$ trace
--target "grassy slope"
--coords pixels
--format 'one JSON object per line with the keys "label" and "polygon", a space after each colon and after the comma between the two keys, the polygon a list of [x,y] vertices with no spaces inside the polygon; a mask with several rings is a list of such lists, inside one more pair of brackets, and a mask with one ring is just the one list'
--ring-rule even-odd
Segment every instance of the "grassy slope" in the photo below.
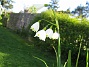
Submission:
{"label": "grassy slope", "polygon": [[55,58],[54,58],[48,54],[45,53],[41,51],[36,48],[31,44],[26,43],[24,40],[23,40],[17,35],[10,32],[6,29],[0,26],[0,67],[45,67],[45,65],[40,61],[32,57],[35,56],[39,57],[43,59],[48,63],[49,67],[54,67],[49,65],[52,65]]}

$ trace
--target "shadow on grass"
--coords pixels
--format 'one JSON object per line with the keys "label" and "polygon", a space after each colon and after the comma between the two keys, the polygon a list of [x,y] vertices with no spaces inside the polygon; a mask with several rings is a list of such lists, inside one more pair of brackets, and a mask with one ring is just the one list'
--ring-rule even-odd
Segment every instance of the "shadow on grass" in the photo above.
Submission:
{"label": "shadow on grass", "polygon": [[8,30],[2,27],[0,27],[0,67],[45,67],[45,66],[42,62],[37,60],[33,58],[33,54],[34,55],[42,56],[40,55],[42,54],[38,53],[37,49],[34,49],[34,46],[30,44],[29,44],[22,40],[19,36],[12,33],[8,32]]}

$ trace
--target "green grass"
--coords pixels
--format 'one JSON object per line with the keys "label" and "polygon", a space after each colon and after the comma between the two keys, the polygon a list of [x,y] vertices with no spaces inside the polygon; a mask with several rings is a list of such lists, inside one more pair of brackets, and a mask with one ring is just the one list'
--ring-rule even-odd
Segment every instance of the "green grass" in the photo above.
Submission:
{"label": "green grass", "polygon": [[47,62],[49,67],[53,67],[54,61],[55,61],[55,57],[53,56],[51,55],[53,54],[46,53],[40,50],[38,50],[40,49],[33,46],[35,45],[31,44],[30,44],[25,41],[20,37],[18,35],[11,32],[5,28],[4,29],[1,25],[0,28],[0,67],[45,67],[45,64],[39,60],[37,60],[37,59],[32,56],[34,56],[38,57],[46,61]]}

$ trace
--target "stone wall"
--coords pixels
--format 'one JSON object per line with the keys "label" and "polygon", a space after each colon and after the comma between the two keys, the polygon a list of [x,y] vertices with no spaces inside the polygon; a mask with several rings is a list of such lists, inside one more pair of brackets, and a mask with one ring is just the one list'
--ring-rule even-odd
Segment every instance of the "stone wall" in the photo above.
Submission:
{"label": "stone wall", "polygon": [[15,31],[16,30],[21,30],[24,26],[24,29],[26,29],[30,23],[37,14],[24,13],[12,13],[11,12],[10,17],[7,23],[7,27]]}

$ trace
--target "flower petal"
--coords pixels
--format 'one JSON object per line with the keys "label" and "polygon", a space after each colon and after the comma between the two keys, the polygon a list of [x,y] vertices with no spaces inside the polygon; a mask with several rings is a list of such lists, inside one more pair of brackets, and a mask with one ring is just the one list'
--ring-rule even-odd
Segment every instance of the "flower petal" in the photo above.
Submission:
{"label": "flower petal", "polygon": [[59,37],[59,33],[55,32],[54,34],[53,32],[52,39],[58,39]]}
{"label": "flower petal", "polygon": [[34,23],[31,27],[32,31],[37,32],[39,29],[39,22]]}
{"label": "flower petal", "polygon": [[41,31],[38,31],[34,37],[39,37],[39,39],[45,41],[46,37],[46,32],[43,30],[39,30]]}
{"label": "flower petal", "polygon": [[50,38],[50,40],[53,34],[53,30],[51,29],[47,29],[46,32],[46,36]]}

